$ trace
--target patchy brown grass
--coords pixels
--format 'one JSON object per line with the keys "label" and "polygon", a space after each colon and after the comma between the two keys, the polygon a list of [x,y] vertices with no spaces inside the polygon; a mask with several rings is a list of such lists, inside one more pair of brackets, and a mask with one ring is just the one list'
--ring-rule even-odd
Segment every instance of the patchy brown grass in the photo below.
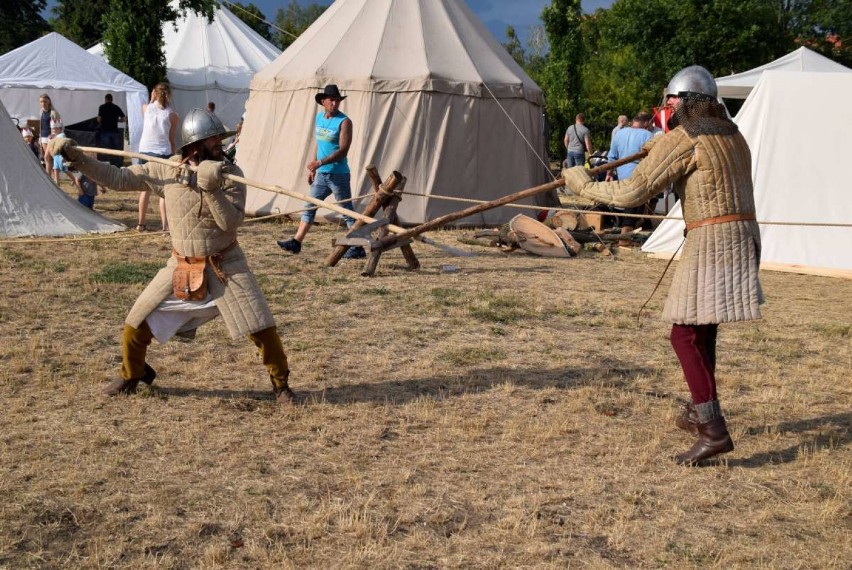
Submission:
{"label": "patchy brown grass", "polygon": [[[310,401],[289,415],[275,411],[264,373],[248,340],[230,341],[220,321],[205,326],[193,343],[154,344],[148,359],[160,373],[154,389],[107,401],[99,396],[100,384],[117,376],[121,320],[151,273],[171,251],[166,238],[0,246],[0,513],[0,568],[106,567],[123,568],[477,567],[720,567],[847,568],[852,555],[850,536],[850,370],[852,366],[852,281],[765,272],[765,320],[720,328],[720,393],[738,449],[715,466],[693,469],[675,466],[668,458],[691,443],[672,423],[687,393],[667,338],[668,326],[659,320],[662,296],[651,302],[649,316],[634,316],[665,265],[630,251],[613,261],[586,255],[576,260],[551,260],[481,249],[475,259],[457,259],[415,243],[423,269],[411,274],[398,252],[386,253],[374,279],[360,277],[361,262],[344,261],[334,269],[321,265],[335,230],[317,227],[299,257],[280,252],[273,240],[293,231],[292,223],[247,224],[240,240],[269,300],[291,360],[293,387]],[[98,207],[131,226],[135,224],[135,196],[98,196]],[[439,232],[433,237],[457,245],[458,232]],[[440,273],[443,263],[461,266],[457,273]]]}

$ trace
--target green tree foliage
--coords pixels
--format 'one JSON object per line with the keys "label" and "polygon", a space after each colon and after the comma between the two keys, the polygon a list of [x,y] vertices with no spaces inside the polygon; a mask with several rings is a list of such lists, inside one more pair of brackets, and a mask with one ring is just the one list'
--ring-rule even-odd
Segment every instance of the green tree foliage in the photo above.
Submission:
{"label": "green tree foliage", "polygon": [[166,67],[163,46],[162,23],[175,21],[189,10],[205,15],[212,21],[214,8],[214,0],[180,0],[177,11],[171,7],[169,0],[111,0],[111,7],[104,17],[104,32],[103,37],[105,53],[111,65],[151,88],[157,83],[166,79]]}
{"label": "green tree foliage", "polygon": [[582,12],[580,0],[552,0],[551,4],[543,9],[541,17],[550,47],[550,54],[540,73],[535,78],[546,94],[546,111],[551,128],[550,153],[556,156],[563,154],[562,143],[562,136],[568,125],[573,123],[574,114],[583,111],[580,107],[581,93],[581,70],[585,54],[583,35],[581,29]]}
{"label": "green tree foliage", "polygon": [[46,7],[46,0],[3,0],[3,7],[0,11],[0,54],[13,50],[42,36],[50,30],[48,23],[41,17],[41,11]]}
{"label": "green tree foliage", "polygon": [[522,66],[522,67],[526,65],[526,55],[522,43],[517,35],[515,28],[509,24],[506,29],[506,41],[502,45],[518,64]]}
{"label": "green tree foliage", "polygon": [[301,33],[306,29],[318,18],[323,14],[327,7],[313,3],[302,8],[296,0],[290,0],[289,4],[283,8],[279,8],[276,14],[275,21],[275,26],[279,29],[274,32],[272,42],[278,47],[283,50],[290,46]]}
{"label": "green tree foliage", "polygon": [[55,31],[84,48],[88,48],[100,42],[104,31],[103,15],[109,11],[111,0],[61,0],[51,9],[53,16],[51,23]]}
{"label": "green tree foliage", "polygon": [[273,38],[269,24],[266,23],[266,17],[260,9],[252,3],[245,5],[239,2],[228,2],[227,6],[234,14],[265,39],[271,42]]}

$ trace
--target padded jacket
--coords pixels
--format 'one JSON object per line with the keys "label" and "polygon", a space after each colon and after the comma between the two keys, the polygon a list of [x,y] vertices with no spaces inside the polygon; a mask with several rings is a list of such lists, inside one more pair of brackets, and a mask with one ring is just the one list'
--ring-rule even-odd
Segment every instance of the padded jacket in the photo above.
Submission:
{"label": "padded jacket", "polygon": [[[593,182],[584,169],[578,167],[563,171],[566,186],[579,195],[618,207],[634,207],[642,204],[672,184],[682,202],[686,224],[729,214],[754,214],[755,208],[751,175],[751,155],[745,139],[739,132],[729,135],[701,135],[691,138],[681,126],[664,135],[653,138],[643,147],[650,152],[638,165],[629,179],[615,182]],[[765,302],[758,273],[760,257],[760,233],[757,221],[736,221],[702,226],[688,232],[664,308],[663,318],[671,323],[692,325],[754,320],[760,318],[759,305]]]}
{"label": "padded jacket", "polygon": [[[246,196],[246,187],[229,180],[223,180],[222,187],[203,192],[196,186],[194,173],[153,162],[124,168],[117,168],[86,157],[74,163],[79,170],[102,185],[120,191],[151,191],[166,200],[167,214],[173,250],[182,256],[197,257],[213,255],[223,251],[237,239],[237,230],[243,221]],[[275,326],[271,311],[254,275],[250,272],[243,250],[237,245],[224,252],[221,267],[228,277],[226,285],[222,283],[208,264],[205,270],[209,294],[214,298],[232,339]],[[172,294],[172,275],[177,264],[174,256],[170,256],[166,266],[151,281],[132,307],[126,319],[128,325],[138,328],[144,320],[158,305]],[[241,169],[228,163],[222,172],[242,175]]]}

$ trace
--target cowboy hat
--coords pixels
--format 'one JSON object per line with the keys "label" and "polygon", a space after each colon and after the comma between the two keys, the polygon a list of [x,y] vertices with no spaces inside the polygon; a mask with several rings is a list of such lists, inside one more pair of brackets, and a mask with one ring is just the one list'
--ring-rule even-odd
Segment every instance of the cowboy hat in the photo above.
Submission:
{"label": "cowboy hat", "polygon": [[315,94],[315,100],[317,104],[321,104],[324,99],[329,97],[334,98],[341,100],[345,99],[347,97],[341,95],[337,85],[335,84],[330,84],[324,87],[322,92]]}

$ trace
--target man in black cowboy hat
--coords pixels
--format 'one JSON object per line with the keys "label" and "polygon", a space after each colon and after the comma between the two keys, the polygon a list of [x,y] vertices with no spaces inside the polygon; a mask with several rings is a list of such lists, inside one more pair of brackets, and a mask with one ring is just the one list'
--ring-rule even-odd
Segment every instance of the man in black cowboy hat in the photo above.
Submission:
{"label": "man in black cowboy hat", "polygon": [[[352,121],[339,110],[340,103],[346,97],[341,95],[337,85],[329,84],[320,92],[315,95],[315,101],[324,108],[315,116],[315,146],[316,150],[313,154],[316,158],[307,163],[308,177],[312,197],[323,200],[333,193],[336,200],[345,208],[352,209],[351,199],[350,172],[347,157],[352,137]],[[317,209],[311,203],[307,203],[298,228],[293,238],[276,242],[281,248],[297,255],[301,250],[302,242],[313,224]],[[353,259],[366,257],[366,253],[361,246],[348,248],[344,258]],[[348,216],[343,216],[347,226],[351,227],[355,220]]]}

